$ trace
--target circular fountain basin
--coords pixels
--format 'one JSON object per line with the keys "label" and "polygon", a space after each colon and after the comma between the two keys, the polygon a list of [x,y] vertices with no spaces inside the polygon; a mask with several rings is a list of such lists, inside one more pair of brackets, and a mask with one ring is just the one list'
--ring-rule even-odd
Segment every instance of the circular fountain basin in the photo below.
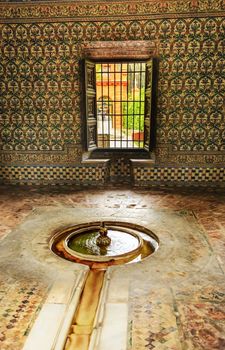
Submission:
{"label": "circular fountain basin", "polygon": [[142,260],[153,253],[158,247],[159,243],[157,237],[149,230],[139,225],[136,225],[124,222],[120,222],[104,221],[108,231],[107,235],[111,238],[111,242],[109,246],[105,247],[99,247],[96,243],[97,238],[99,235],[99,228],[102,222],[94,222],[71,226],[57,232],[51,239],[50,244],[52,251],[59,256],[68,260],[86,264],[92,266],[93,263],[98,264],[115,265],[138,261]]}
{"label": "circular fountain basin", "polygon": [[130,229],[129,232],[122,228],[112,226],[108,227],[108,235],[111,239],[110,245],[106,247],[99,247],[96,242],[97,238],[99,235],[99,226],[93,227],[88,230],[85,228],[72,233],[65,239],[64,243],[64,247],[66,251],[70,254],[74,256],[82,259],[86,259],[90,261],[103,261],[105,262],[112,258],[116,260],[129,256],[133,256],[139,254],[141,248],[143,244],[142,238]]}

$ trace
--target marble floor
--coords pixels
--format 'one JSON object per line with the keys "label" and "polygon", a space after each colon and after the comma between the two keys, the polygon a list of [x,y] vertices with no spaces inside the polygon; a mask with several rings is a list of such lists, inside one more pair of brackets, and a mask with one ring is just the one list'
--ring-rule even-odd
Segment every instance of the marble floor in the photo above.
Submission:
{"label": "marble floor", "polygon": [[[123,308],[128,308],[127,315],[124,319],[127,330],[126,348],[130,350],[193,350],[204,349],[209,350],[225,348],[225,280],[224,276],[225,248],[225,195],[220,191],[170,189],[153,190],[122,188],[90,189],[81,190],[69,187],[45,187],[41,188],[0,186],[0,251],[1,255],[0,276],[0,350],[18,350],[22,349],[36,319],[49,297],[49,293],[58,276],[54,271],[55,261],[45,257],[49,254],[45,240],[44,231],[49,232],[58,224],[99,217],[118,218],[146,226],[156,233],[160,240],[159,251],[141,263],[119,267],[112,267],[110,271],[110,286],[106,306],[106,317],[111,309],[122,313]],[[106,327],[100,350],[105,350],[108,339]],[[30,243],[31,248],[28,255],[26,248]],[[33,253],[38,255],[32,259]],[[122,292],[118,294],[118,287]]]}

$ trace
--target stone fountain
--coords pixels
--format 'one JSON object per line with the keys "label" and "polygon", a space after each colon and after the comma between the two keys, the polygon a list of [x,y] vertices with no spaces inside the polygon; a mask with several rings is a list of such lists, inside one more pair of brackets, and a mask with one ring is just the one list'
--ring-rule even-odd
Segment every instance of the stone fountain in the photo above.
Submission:
{"label": "stone fountain", "polygon": [[101,263],[105,263],[110,265],[117,264],[121,264],[133,261],[138,261],[153,253],[158,247],[158,241],[156,236],[151,231],[144,227],[126,222],[106,221],[101,221],[99,222],[91,222],[69,227],[56,233],[52,238],[51,243],[51,249],[58,255],[65,258],[65,259],[90,265],[90,262]]}

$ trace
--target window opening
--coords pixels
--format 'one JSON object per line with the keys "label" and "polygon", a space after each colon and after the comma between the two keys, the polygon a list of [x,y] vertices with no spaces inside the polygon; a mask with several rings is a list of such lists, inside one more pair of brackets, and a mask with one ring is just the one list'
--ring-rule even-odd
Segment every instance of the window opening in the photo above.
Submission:
{"label": "window opening", "polygon": [[85,74],[84,85],[84,110],[85,123],[84,128],[86,144],[86,149],[90,151],[98,149],[120,149],[131,150],[136,149],[149,151],[153,147],[154,139],[153,129],[155,108],[152,108],[152,96],[156,96],[153,90],[153,66],[156,66],[152,58],[145,61],[134,61],[101,63],[88,60],[84,61]]}
{"label": "window opening", "polygon": [[146,62],[111,62],[107,63],[95,63],[96,104],[97,118],[97,148],[116,148],[123,149],[144,148],[145,111],[146,79]]}

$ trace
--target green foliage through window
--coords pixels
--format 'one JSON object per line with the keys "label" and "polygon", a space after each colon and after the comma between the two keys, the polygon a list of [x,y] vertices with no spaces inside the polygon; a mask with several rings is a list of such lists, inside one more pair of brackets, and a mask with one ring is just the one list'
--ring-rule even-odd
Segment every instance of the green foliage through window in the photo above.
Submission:
{"label": "green foliage through window", "polygon": [[135,130],[144,131],[144,114],[145,102],[144,104],[145,98],[145,90],[146,89],[142,88],[138,98],[141,100],[136,101],[132,101],[133,97],[133,93],[132,92],[128,94],[128,102],[122,102],[123,127],[125,129],[131,130]]}

